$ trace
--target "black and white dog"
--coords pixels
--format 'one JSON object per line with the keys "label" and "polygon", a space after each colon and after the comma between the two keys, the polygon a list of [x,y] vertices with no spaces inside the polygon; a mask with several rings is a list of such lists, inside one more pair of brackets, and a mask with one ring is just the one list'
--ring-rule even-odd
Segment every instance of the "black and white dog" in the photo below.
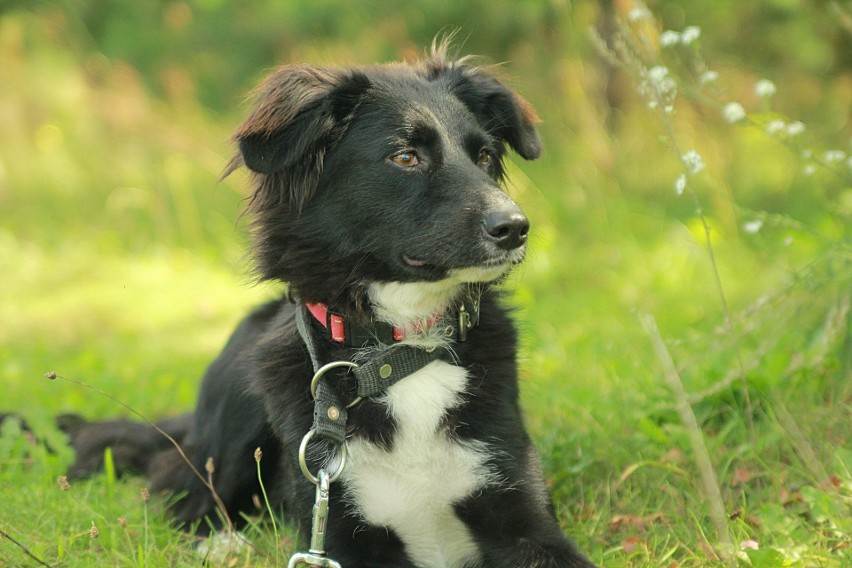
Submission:
{"label": "black and white dog", "polygon": [[[483,68],[448,57],[444,45],[418,63],[342,69],[287,66],[275,71],[258,89],[256,106],[235,134],[239,152],[227,171],[246,166],[253,174],[254,192],[249,205],[260,277],[289,283],[291,295],[258,308],[242,322],[204,377],[197,409],[192,415],[159,424],[178,440],[199,471],[212,457],[214,490],[233,519],[239,511],[254,510],[251,499],[260,493],[253,453],[262,448],[262,479],[273,503],[310,535],[316,492],[311,480],[323,468],[340,478],[331,485],[325,547],[328,556],[346,567],[504,568],[593,566],[561,534],[537,454],[525,430],[519,406],[515,327],[492,285],[524,258],[529,222],[520,209],[500,188],[507,146],[526,159],[537,159],[541,150],[532,107]],[[213,493],[162,436],[146,425],[120,421],[69,425],[78,460],[71,473],[78,476],[93,471],[103,459],[104,446],[111,446],[118,466],[148,473],[155,489],[175,492],[174,514],[190,527],[206,517],[215,525],[221,517]],[[309,430],[314,437],[299,460],[300,446]],[[336,362],[332,369],[313,376],[320,367]]]}

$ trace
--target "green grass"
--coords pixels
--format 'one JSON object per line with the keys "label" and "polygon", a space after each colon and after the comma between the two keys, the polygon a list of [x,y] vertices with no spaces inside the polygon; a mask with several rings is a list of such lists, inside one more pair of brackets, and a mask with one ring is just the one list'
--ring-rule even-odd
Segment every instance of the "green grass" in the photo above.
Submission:
{"label": "green grass", "polygon": [[[522,333],[521,361],[523,401],[565,531],[600,564],[608,566],[722,566],[715,553],[731,553],[743,566],[846,566],[852,563],[852,428],[852,185],[846,163],[823,163],[824,151],[847,144],[849,85],[827,76],[824,96],[782,84],[770,107],[752,99],[753,71],[727,53],[718,90],[696,92],[688,72],[698,53],[648,54],[644,64],[666,63],[680,82],[676,114],[662,120],[635,96],[627,75],[609,77],[626,85],[620,106],[610,110],[601,91],[606,70],[580,36],[596,15],[588,3],[555,20],[567,33],[523,44],[513,54],[512,80],[541,111],[546,154],[538,163],[512,163],[509,190],[533,219],[529,259],[507,282]],[[36,442],[8,420],[0,432],[0,566],[67,566],[198,566],[194,540],[170,527],[163,496],[142,497],[145,481],[106,474],[62,488],[58,479],[74,459],[51,420],[59,412],[79,412],[93,419],[129,415],[121,404],[73,382],[43,378],[47,370],[108,392],[151,419],[183,412],[193,406],[199,378],[244,312],[277,290],[252,284],[244,223],[239,217],[247,184],[243,175],[216,182],[230,152],[227,140],[243,109],[211,110],[149,86],[159,76],[80,45],[74,26],[50,10],[0,15],[0,267],[0,375],[4,384],[0,411],[21,411],[41,440]],[[234,553],[224,566],[284,566],[295,544],[291,527],[272,524],[262,503],[246,530],[253,546]],[[678,394],[665,381],[659,339],[685,392],[718,484],[724,527],[719,535],[694,444],[695,431],[678,411]],[[805,105],[809,126],[801,139],[778,139],[764,133],[768,120],[797,118],[797,105]],[[684,169],[673,146],[700,151],[707,170],[689,178],[689,192],[677,197],[673,184]],[[720,104],[739,99],[749,110],[748,124],[729,125],[719,116]],[[331,40],[318,51],[346,60],[353,56]],[[708,255],[703,224],[690,193],[701,203],[715,261]],[[368,62],[388,49],[380,45],[357,56]],[[641,324],[650,313],[660,330],[657,338]],[[756,233],[743,228],[757,218],[764,223]]]}

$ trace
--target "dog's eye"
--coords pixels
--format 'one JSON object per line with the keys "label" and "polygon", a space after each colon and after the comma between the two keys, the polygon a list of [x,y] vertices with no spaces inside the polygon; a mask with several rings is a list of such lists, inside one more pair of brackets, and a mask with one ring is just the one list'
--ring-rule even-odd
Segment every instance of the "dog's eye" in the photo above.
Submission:
{"label": "dog's eye", "polygon": [[492,162],[492,156],[490,152],[486,149],[482,149],[479,153],[477,160],[477,163],[479,166],[486,167],[490,166]]}
{"label": "dog's eye", "polygon": [[416,166],[421,162],[418,156],[414,151],[406,150],[393,155],[390,159],[397,165],[404,168],[410,168]]}

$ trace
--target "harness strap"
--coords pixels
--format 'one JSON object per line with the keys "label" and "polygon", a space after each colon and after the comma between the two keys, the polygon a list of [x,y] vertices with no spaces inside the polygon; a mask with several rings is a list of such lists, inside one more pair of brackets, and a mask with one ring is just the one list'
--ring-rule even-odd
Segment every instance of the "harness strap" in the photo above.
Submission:
{"label": "harness strap", "polygon": [[[342,402],[336,390],[326,381],[321,380],[316,384],[314,399],[314,417],[313,428],[319,437],[339,445],[345,442],[345,431],[348,415],[346,406]],[[296,321],[297,329],[309,353],[315,374],[320,368],[316,347],[305,319],[305,315],[301,307],[296,307]]]}
{"label": "harness strap", "polygon": [[[342,338],[335,338],[332,328],[337,326],[331,318],[333,314],[330,310],[322,315],[332,314],[320,319],[316,305],[303,305],[296,308],[296,327],[309,353],[314,371],[311,388],[314,398],[313,429],[317,437],[337,445],[345,444],[348,409],[358,404],[361,400],[382,394],[394,384],[437,360],[448,360],[452,357],[448,350],[440,348],[429,349],[413,345],[397,343],[387,344],[373,341],[375,351],[366,360],[357,362],[337,361],[323,365],[319,358],[314,332],[308,322],[308,318],[312,317],[322,324],[326,332],[332,332],[331,340],[340,343]],[[457,309],[458,321],[450,324],[447,331],[449,340],[465,341],[468,330],[478,323],[479,304],[478,299],[469,303],[470,309],[462,305]],[[352,372],[356,385],[355,399],[350,401],[343,400],[339,389],[334,386],[334,378],[340,379],[342,372],[335,367],[347,367],[346,372]]]}
{"label": "harness strap", "polygon": [[357,380],[357,397],[362,398],[368,398],[383,393],[395,383],[416,372],[432,362],[443,358],[442,354],[446,351],[435,349],[430,351],[422,348],[409,345],[399,345],[390,347],[381,351],[357,367],[353,372]]}

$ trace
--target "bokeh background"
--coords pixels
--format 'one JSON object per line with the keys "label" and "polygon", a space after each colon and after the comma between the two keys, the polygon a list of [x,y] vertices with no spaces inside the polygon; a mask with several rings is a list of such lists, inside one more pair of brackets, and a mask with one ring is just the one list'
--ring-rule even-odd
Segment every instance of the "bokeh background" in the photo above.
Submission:
{"label": "bokeh background", "polygon": [[[849,434],[852,373],[852,161],[852,12],[849,2],[786,0],[649,1],[489,0],[402,3],[389,1],[123,0],[0,1],[0,410],[22,410],[35,425],[60,412],[76,411],[94,419],[128,414],[112,400],[80,386],[42,379],[47,369],[98,386],[153,419],[191,409],[200,376],[244,311],[277,290],[253,284],[243,209],[248,186],[244,172],[218,180],[233,150],[229,137],[250,104],[245,94],[277,64],[349,65],[418,58],[437,35],[455,32],[458,54],[479,54],[539,110],[545,153],[536,163],[512,162],[507,190],[526,210],[534,227],[528,260],[507,282],[523,334],[524,403],[567,529],[600,559],[661,559],[673,545],[681,562],[701,553],[704,500],[691,462],[688,438],[653,344],[664,340],[703,430],[730,513],[770,486],[776,520],[801,517],[784,506],[777,494],[811,484],[840,509],[849,505]],[[678,86],[671,112],[650,107],[640,88],[654,66],[664,66]],[[662,31],[701,27],[693,42],[663,46]],[[702,155],[705,169],[690,175],[680,157],[690,148]],[[40,527],[22,527],[3,512],[0,527],[32,537]],[[734,101],[747,112],[743,119],[726,120],[725,105]],[[832,547],[817,529],[796,538],[822,542],[830,562]],[[764,78],[776,85],[775,94],[760,96],[754,88]],[[768,125],[803,123],[800,135]],[[735,520],[741,538],[760,530]],[[658,337],[641,324],[647,314],[656,320]],[[654,539],[647,534],[663,517],[668,520]],[[675,188],[682,174],[690,183],[682,195]],[[832,476],[844,480],[833,488],[820,485]]]}

